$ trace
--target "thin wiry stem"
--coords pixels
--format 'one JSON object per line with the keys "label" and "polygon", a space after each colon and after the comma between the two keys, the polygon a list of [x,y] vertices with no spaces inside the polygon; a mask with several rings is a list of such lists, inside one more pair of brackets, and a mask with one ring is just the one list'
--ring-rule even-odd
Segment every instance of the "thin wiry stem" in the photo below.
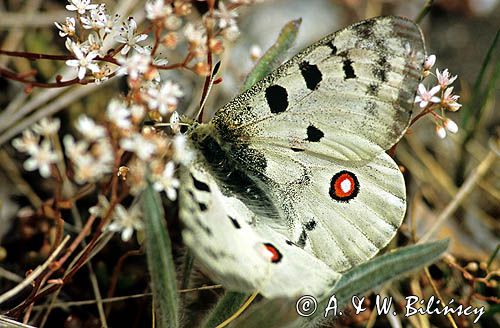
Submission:
{"label": "thin wiry stem", "polygon": [[414,21],[418,24],[421,22],[430,11],[433,4],[434,0],[427,0],[427,1],[422,9]]}
{"label": "thin wiry stem", "polygon": [[466,197],[473,189],[478,181],[482,178],[497,159],[498,154],[495,150],[491,150],[488,154],[478,166],[475,171],[471,174],[461,187],[454,198],[442,212],[437,219],[434,224],[427,232],[418,242],[420,244],[425,242],[429,240],[438,232],[441,227],[445,222],[455,211]]}

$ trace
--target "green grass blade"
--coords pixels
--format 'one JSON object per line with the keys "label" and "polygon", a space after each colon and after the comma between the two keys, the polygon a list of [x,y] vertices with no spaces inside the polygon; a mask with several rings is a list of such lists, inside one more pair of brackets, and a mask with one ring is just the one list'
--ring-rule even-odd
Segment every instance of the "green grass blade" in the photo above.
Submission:
{"label": "green grass blade", "polygon": [[156,327],[167,328],[173,328],[178,327],[178,295],[175,270],[172,254],[172,248],[170,239],[165,225],[162,205],[158,194],[153,188],[149,181],[148,185],[142,197],[142,202],[144,214],[145,228],[145,239],[148,267],[151,279],[151,286],[155,311],[155,315]]}
{"label": "green grass blade", "polygon": [[415,23],[420,24],[423,19],[430,11],[432,7],[434,0],[427,0],[423,8],[418,15],[415,20]]}
{"label": "green grass blade", "polygon": [[202,327],[207,328],[214,328],[228,318],[237,311],[249,296],[248,294],[233,292],[226,292],[221,298],[216,305],[208,315],[208,317]]}
{"label": "green grass blade", "polygon": [[333,293],[336,294],[339,304],[345,304],[351,299],[352,295],[357,295],[362,294],[376,287],[393,279],[409,273],[416,269],[423,267],[436,260],[440,255],[446,251],[449,241],[447,240],[440,241],[405,247],[385,254],[358,266],[343,275],[334,288]]}
{"label": "green grass blade", "polygon": [[330,296],[335,294],[339,308],[346,304],[353,295],[361,295],[380,285],[401,277],[434,261],[447,249],[448,241],[446,240],[401,248],[377,257],[346,272],[324,299],[318,301],[318,308],[314,315],[308,318],[300,318],[295,311],[295,300],[285,300],[281,299],[264,301],[253,307],[239,319],[235,321],[232,327],[244,328],[279,327],[314,327],[320,325],[323,320],[324,310],[327,306]]}
{"label": "green grass blade", "polygon": [[294,43],[296,39],[301,22],[301,19],[296,19],[289,22],[283,27],[277,40],[266,52],[260,59],[244,81],[242,91],[245,91],[251,87],[257,82],[266,76],[281,64],[284,56]]}

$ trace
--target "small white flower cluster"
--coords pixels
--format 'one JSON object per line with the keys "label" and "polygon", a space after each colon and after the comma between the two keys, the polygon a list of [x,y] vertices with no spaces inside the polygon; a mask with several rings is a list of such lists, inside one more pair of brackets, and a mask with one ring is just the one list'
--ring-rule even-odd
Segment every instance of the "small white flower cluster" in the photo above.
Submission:
{"label": "small white flower cluster", "polygon": [[[139,203],[134,203],[128,210],[121,204],[116,205],[111,216],[112,222],[106,226],[106,230],[113,232],[121,232],[121,237],[124,242],[129,241],[133,234],[134,230],[138,231],[143,230],[144,226],[142,219],[142,209]],[[89,209],[90,214],[96,217],[104,217],[109,210],[110,204],[107,198],[103,195],[99,195],[98,200],[98,204]]]}
{"label": "small white flower cluster", "polygon": [[[437,68],[435,76],[438,84],[427,89],[425,85],[421,83],[418,87],[417,95],[415,98],[415,103],[419,103],[419,107],[426,113],[431,113],[435,120],[436,126],[436,133],[441,138],[446,138],[446,131],[453,133],[458,133],[458,127],[456,123],[450,119],[445,117],[444,111],[447,110],[454,112],[460,109],[462,105],[458,103],[459,96],[453,94],[454,87],[449,86],[457,79],[457,76],[452,76],[447,69],[446,69],[441,72]],[[436,59],[436,55],[431,55],[426,58],[424,65],[424,76],[434,75],[429,70],[434,66]],[[442,114],[437,114],[434,110],[440,110]]]}
{"label": "small white flower cluster", "polygon": [[109,140],[106,128],[94,122],[95,121],[84,114],[77,119],[75,126],[77,130],[84,138],[76,141],[72,135],[66,135],[63,139],[66,155],[73,165],[74,175],[74,180],[79,184],[98,182],[100,178],[111,173],[113,169],[114,159],[114,154],[112,146]]}
{"label": "small white flower cluster", "polygon": [[[100,124],[84,114],[78,117],[74,125],[79,136],[65,135],[61,146],[58,135],[60,124],[59,120],[43,119],[12,142],[16,149],[29,155],[24,164],[25,170],[38,170],[44,178],[65,176],[78,185],[101,183],[106,180],[113,189],[121,177],[123,191],[137,197],[146,187],[146,176],[151,177],[155,191],[166,193],[166,197],[172,201],[176,200],[180,182],[176,174],[176,167],[191,162],[194,157],[180,128],[183,123],[176,111],[185,93],[176,82],[160,78],[159,70],[183,68],[202,76],[209,76],[211,68],[207,61],[207,54],[220,55],[224,49],[223,40],[233,41],[239,34],[235,9],[241,5],[257,2],[252,0],[219,1],[216,8],[212,8],[203,15],[199,22],[189,21],[193,3],[188,0],[147,0],[144,8],[148,26],[142,31],[148,31],[153,37],[141,32],[137,21],[132,17],[123,20],[117,15],[109,15],[105,4],[94,3],[90,0],[67,0],[66,9],[72,14],[62,22],[55,22],[60,37],[65,38],[65,44],[72,56],[66,61],[66,65],[75,69],[77,82],[83,83],[90,82],[100,83],[117,74],[126,75],[129,88],[128,95],[110,101]],[[115,204],[110,208],[109,195],[101,194],[99,198],[99,204],[90,209],[91,214],[99,217],[109,216],[110,222],[105,229],[120,233],[125,242],[130,239],[134,231],[143,229],[142,215],[137,201],[127,208],[121,204]],[[183,62],[167,66],[168,61],[159,55],[163,49],[176,49],[179,40],[186,43],[187,53]],[[167,132],[143,124],[145,119],[161,122],[167,121],[170,128]],[[115,49],[109,49],[108,44]]]}
{"label": "small white flower cluster", "polygon": [[89,0],[69,0],[70,4],[66,6],[66,9],[76,13],[76,19],[73,17],[67,17],[64,24],[56,22],[55,25],[59,30],[59,35],[66,39],[65,45],[75,58],[66,61],[66,65],[73,67],[77,70],[77,75],[79,80],[83,80],[87,74],[93,75],[95,83],[100,83],[108,79],[113,72],[112,66],[102,61],[96,60],[102,58],[107,54],[103,46],[104,40],[111,37],[119,38],[123,36],[119,32],[119,16],[112,17],[108,14],[105,4],[91,4]]}
{"label": "small white flower cluster", "polygon": [[12,145],[20,152],[25,153],[30,156],[24,163],[24,168],[28,171],[32,171],[39,170],[40,175],[45,178],[52,176],[52,166],[61,160],[61,156],[55,151],[54,142],[60,127],[60,119],[53,119],[43,118],[41,121],[34,125],[32,129],[27,129],[23,132],[22,137],[13,140]]}

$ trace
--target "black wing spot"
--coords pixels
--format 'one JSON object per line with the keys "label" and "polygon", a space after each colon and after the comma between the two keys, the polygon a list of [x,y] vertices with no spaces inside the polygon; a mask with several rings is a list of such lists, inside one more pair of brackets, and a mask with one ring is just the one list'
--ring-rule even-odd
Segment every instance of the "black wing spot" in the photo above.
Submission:
{"label": "black wing spot", "polygon": [[205,183],[199,180],[197,180],[191,173],[191,175],[193,182],[195,188],[201,191],[211,192],[209,186]]}
{"label": "black wing spot", "polygon": [[328,42],[328,45],[331,49],[332,50],[331,55],[334,56],[336,55],[338,50],[336,46],[334,44],[332,40],[329,44]]}
{"label": "black wing spot", "polygon": [[227,217],[231,220],[231,221],[233,225],[236,229],[240,229],[241,227],[238,221],[234,218],[230,216]]}
{"label": "black wing spot", "polygon": [[207,210],[207,205],[203,203],[198,203],[198,205],[201,211],[203,212]]}
{"label": "black wing spot", "polygon": [[212,236],[213,234],[210,228],[202,222],[199,218],[195,218],[195,222],[199,225],[198,226],[202,228],[202,229],[207,235]]}
{"label": "black wing spot", "polygon": [[291,246],[294,246],[295,245],[292,241],[288,240],[284,241],[287,242],[285,243]]}
{"label": "black wing spot", "polygon": [[362,24],[358,25],[356,29],[356,32],[360,39],[368,39],[372,37],[374,32],[374,28],[375,20],[370,20],[372,21],[367,21]]}
{"label": "black wing spot", "polygon": [[317,65],[312,65],[308,63],[310,62],[304,61],[299,64],[300,71],[306,83],[307,88],[311,90],[314,90],[318,88],[319,84],[322,80],[322,74],[320,70],[318,69]]}
{"label": "black wing spot", "polygon": [[319,142],[321,138],[325,137],[324,136],[324,133],[320,130],[312,125],[309,125],[307,129],[307,139],[305,139],[306,141],[315,142]]}
{"label": "black wing spot", "polygon": [[283,112],[287,109],[288,105],[288,96],[287,92],[285,88],[278,85],[270,85],[265,91],[265,96],[269,107],[271,112],[275,114],[278,113]]}
{"label": "black wing spot", "polygon": [[295,152],[301,152],[305,151],[305,149],[293,147],[291,147],[291,150]]}
{"label": "black wing spot", "polygon": [[304,248],[306,243],[307,237],[307,232],[303,229],[296,244],[297,244],[298,247],[303,248]]}
{"label": "black wing spot", "polygon": [[310,221],[308,221],[304,226],[306,230],[310,231],[314,230],[317,224],[316,221],[312,220]]}
{"label": "black wing spot", "polygon": [[373,73],[376,78],[383,82],[387,82],[387,72],[390,70],[391,66],[389,62],[387,60],[385,56],[381,56],[377,62],[377,67],[376,65],[373,69]]}
{"label": "black wing spot", "polygon": [[343,60],[343,65],[344,75],[345,73],[344,79],[347,79],[356,78],[356,77],[353,66],[352,67],[353,62],[349,59],[347,58]]}
{"label": "black wing spot", "polygon": [[370,95],[377,96],[379,91],[380,85],[376,83],[371,83],[368,87],[367,91]]}

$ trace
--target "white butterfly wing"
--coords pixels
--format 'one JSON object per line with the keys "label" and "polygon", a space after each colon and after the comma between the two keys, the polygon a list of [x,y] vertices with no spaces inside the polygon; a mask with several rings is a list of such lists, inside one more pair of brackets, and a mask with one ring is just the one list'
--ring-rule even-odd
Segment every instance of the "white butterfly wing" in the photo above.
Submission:
{"label": "white butterfly wing", "polygon": [[[274,229],[316,256],[337,271],[343,271],[370,258],[393,237],[403,218],[405,211],[405,187],[402,175],[393,160],[383,152],[400,139],[409,123],[415,92],[420,79],[425,52],[422,34],[417,25],[406,19],[394,17],[381,17],[358,23],[327,37],[303,51],[221,109],[210,123],[193,132],[192,139],[199,145],[207,159],[214,167],[221,164],[216,158],[229,158],[223,164],[246,173],[254,185],[278,207],[272,216],[262,216],[263,223]],[[249,205],[243,193],[240,198]]]}
{"label": "white butterfly wing", "polygon": [[183,239],[210,276],[230,290],[253,292],[258,291],[266,297],[295,296],[306,294],[320,296],[335,284],[340,276],[322,262],[290,241],[286,237],[264,225],[257,225],[257,222],[263,222],[238,199],[223,194],[217,183],[202,161],[181,169],[182,186],[180,192],[180,217],[185,226],[183,233]]}
{"label": "white butterfly wing", "polygon": [[337,160],[354,161],[370,159],[382,150],[390,148],[402,136],[408,125],[417,86],[420,80],[425,51],[421,32],[417,25],[406,19],[395,17],[382,17],[361,22],[330,35],[302,51],[246,92],[240,95],[217,112],[212,121],[220,142],[243,164],[247,162],[249,149],[253,152],[264,152],[270,147],[296,150],[298,156],[323,156]]}
{"label": "white butterfly wing", "polygon": [[[288,165],[276,165],[267,167],[266,178],[274,182],[269,189],[269,193],[282,207],[285,221],[279,221],[273,218],[263,222],[290,237],[298,245],[314,254],[335,270],[341,272],[367,260],[372,257],[392,239],[403,219],[406,207],[404,179],[397,165],[386,153],[382,152],[369,162],[360,162],[345,164],[311,158],[307,162],[300,159],[290,160],[294,154],[276,153],[268,152],[266,158],[273,163],[284,163]],[[290,182],[290,176],[300,176],[294,181]]]}

